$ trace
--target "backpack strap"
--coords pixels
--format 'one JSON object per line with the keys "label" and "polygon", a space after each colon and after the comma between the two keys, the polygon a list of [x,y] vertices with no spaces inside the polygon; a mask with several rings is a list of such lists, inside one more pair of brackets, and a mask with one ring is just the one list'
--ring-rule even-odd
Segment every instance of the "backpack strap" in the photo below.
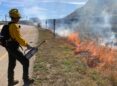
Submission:
{"label": "backpack strap", "polygon": [[[9,33],[9,40],[7,40],[8,42],[13,41],[18,43],[16,40],[11,37],[10,32]],[[15,22],[9,22],[8,25],[8,29],[9,29],[10,25],[14,23]],[[9,31],[9,30],[8,30],[8,31]]]}
{"label": "backpack strap", "polygon": [[[10,25],[14,22],[10,22],[6,25],[8,25],[8,29],[9,29]],[[12,40],[12,36],[11,38],[10,33],[9,34],[9,40]],[[8,31],[9,31],[10,30],[8,30]]]}
{"label": "backpack strap", "polygon": [[[10,36],[10,33],[9,35],[12,41],[16,41],[18,43],[17,41]],[[12,24],[15,22],[9,22],[8,25],[9,27],[11,23]],[[19,46],[21,49],[22,50],[23,50],[22,46],[19,45]]]}

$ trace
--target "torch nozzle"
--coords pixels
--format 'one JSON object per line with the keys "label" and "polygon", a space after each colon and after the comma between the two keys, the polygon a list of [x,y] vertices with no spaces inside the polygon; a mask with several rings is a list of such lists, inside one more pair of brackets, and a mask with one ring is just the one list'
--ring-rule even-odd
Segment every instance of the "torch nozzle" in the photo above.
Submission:
{"label": "torch nozzle", "polygon": [[45,40],[41,42],[37,47],[39,47],[43,44],[47,42],[47,40]]}

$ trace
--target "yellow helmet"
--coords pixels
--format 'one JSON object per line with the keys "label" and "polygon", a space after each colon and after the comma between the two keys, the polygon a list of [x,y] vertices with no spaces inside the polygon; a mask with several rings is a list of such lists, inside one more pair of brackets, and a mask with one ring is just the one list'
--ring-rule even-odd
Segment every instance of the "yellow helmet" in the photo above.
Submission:
{"label": "yellow helmet", "polygon": [[13,18],[20,18],[21,16],[18,10],[19,9],[14,8],[9,11],[9,16]]}

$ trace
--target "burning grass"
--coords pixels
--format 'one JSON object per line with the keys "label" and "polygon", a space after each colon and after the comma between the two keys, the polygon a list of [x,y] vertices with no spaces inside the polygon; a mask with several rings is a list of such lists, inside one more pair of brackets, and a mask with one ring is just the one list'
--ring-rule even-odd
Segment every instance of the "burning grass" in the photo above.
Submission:
{"label": "burning grass", "polygon": [[72,34],[68,36],[68,41],[74,45],[75,47],[75,52],[74,50],[75,54],[80,54],[84,52],[87,52],[88,54],[86,60],[87,58],[87,64],[92,67],[94,67],[98,65],[98,63],[101,63],[101,67],[103,63],[103,66],[110,65],[112,65],[113,64],[115,60],[114,60],[117,55],[116,50],[108,47],[107,46],[103,46],[98,44],[94,41],[85,41],[81,42],[78,34],[76,33],[72,33]]}
{"label": "burning grass", "polygon": [[[70,41],[71,44],[69,44],[69,42],[62,38],[53,39],[53,35],[52,33],[47,31],[48,30],[40,30],[39,41],[48,40],[44,45],[39,48],[39,53],[38,51],[37,57],[35,61],[33,76],[35,80],[35,82],[33,86],[117,86],[117,77],[116,79],[117,73],[117,63],[114,64],[112,61],[112,63],[110,62],[111,66],[112,65],[110,69],[106,68],[107,69],[101,67],[99,69],[97,65],[105,63],[106,65],[107,67],[108,65],[108,59],[107,61],[99,58],[99,55],[91,52],[89,49],[93,49],[97,52],[97,51],[94,47],[98,47],[99,51],[98,49],[98,52],[101,53],[99,47],[95,42],[87,42],[89,41],[81,42],[80,40],[80,46],[77,47],[74,43]],[[105,50],[106,47],[101,46],[103,51],[105,52],[109,51],[109,47],[108,50]],[[94,66],[93,68],[89,66],[88,65],[92,66],[91,62],[94,62]],[[75,38],[73,37],[73,40],[78,40]],[[95,61],[96,63],[97,64],[95,68]],[[111,61],[115,60],[113,56],[113,60]],[[92,44],[95,45],[95,46],[93,46],[92,45]],[[87,63],[89,63],[90,64],[87,65]],[[111,54],[106,55],[107,56]],[[92,59],[94,60],[89,60]],[[75,55],[74,53],[75,51]],[[77,45],[77,42],[76,43]],[[90,44],[87,44],[88,43]],[[86,46],[83,46],[84,45]]]}

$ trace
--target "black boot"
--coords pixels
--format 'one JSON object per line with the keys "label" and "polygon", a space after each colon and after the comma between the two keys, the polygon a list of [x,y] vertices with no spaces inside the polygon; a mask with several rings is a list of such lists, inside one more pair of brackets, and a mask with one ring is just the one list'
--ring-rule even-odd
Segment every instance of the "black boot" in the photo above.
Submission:
{"label": "black boot", "polygon": [[24,82],[24,86],[27,86],[34,83],[34,79],[25,79]]}
{"label": "black boot", "polygon": [[11,82],[8,82],[8,86],[13,86],[19,83],[19,81],[17,80],[15,80]]}

